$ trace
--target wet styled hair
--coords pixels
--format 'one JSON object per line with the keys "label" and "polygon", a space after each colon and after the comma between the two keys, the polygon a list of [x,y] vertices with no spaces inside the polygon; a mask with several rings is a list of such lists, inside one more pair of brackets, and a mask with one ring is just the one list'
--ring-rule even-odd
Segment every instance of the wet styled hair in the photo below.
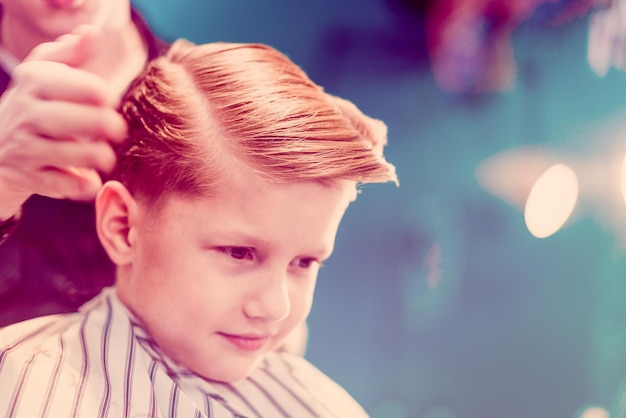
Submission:
{"label": "wet styled hair", "polygon": [[284,182],[351,180],[360,183],[397,181],[394,167],[383,159],[382,149],[386,142],[387,129],[384,123],[364,115],[353,103],[329,94],[310,80],[303,71],[283,54],[269,46],[258,44],[213,43],[198,45],[180,39],[173,44],[167,54],[152,61],[130,87],[121,104],[121,112],[129,124],[129,137],[117,148],[118,162],[111,177],[123,182],[132,194],[155,201],[163,194],[172,193],[203,196],[218,191],[235,167],[245,168],[269,181]]}

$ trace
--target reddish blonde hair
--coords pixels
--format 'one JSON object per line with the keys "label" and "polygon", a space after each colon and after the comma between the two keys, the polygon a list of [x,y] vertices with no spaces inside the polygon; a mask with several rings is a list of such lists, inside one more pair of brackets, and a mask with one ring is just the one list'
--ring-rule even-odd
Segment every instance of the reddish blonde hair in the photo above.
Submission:
{"label": "reddish blonde hair", "polygon": [[386,142],[386,127],[384,123],[366,116],[352,103],[326,93],[309,79],[305,73],[284,55],[267,45],[215,43],[196,45],[181,40],[174,43],[167,54],[152,61],[129,89],[122,101],[121,111],[129,125],[129,137],[118,149],[118,163],[112,176],[125,184],[132,193],[154,200],[164,193],[173,192],[194,195],[211,194],[227,177],[233,164],[245,167],[270,181],[281,182],[352,180],[358,183],[397,181],[394,167],[383,159],[382,149]]}

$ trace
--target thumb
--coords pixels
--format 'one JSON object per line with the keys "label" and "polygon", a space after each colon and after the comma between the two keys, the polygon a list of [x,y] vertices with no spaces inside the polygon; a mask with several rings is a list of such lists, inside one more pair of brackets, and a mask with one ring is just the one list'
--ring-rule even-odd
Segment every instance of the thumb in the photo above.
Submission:
{"label": "thumb", "polygon": [[81,25],[69,33],[62,35],[54,41],[42,43],[35,47],[28,55],[24,61],[49,61],[61,63],[74,67],[80,67],[97,53],[96,49],[101,40],[104,36],[102,30],[94,26],[86,25]]}

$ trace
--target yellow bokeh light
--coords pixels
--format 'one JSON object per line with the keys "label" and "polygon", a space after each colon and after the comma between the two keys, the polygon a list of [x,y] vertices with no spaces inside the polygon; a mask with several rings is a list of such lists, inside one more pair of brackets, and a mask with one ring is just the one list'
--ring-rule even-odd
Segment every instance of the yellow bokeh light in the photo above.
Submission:
{"label": "yellow bokeh light", "polygon": [[526,225],[531,234],[538,238],[545,238],[552,235],[560,229],[572,213],[578,199],[579,187],[577,176],[571,168],[563,164],[555,164],[543,173],[536,181],[532,187],[526,201],[524,215]]}
{"label": "yellow bokeh light", "polygon": [[626,154],[622,162],[620,180],[622,197],[625,202],[626,202]]}
{"label": "yellow bokeh light", "polygon": [[580,416],[580,418],[609,418],[609,413],[604,408],[598,407],[592,407],[585,409]]}

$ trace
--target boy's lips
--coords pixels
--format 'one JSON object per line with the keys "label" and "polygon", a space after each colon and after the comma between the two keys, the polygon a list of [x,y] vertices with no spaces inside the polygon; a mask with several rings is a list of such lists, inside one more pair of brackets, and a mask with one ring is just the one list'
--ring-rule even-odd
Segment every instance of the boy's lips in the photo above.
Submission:
{"label": "boy's lips", "polygon": [[229,334],[220,332],[219,334],[232,344],[238,348],[242,350],[249,351],[257,351],[265,346],[270,337],[269,335],[251,334]]}
{"label": "boy's lips", "polygon": [[73,8],[78,7],[84,3],[84,0],[46,0],[46,1],[51,7],[59,9],[69,9]]}

